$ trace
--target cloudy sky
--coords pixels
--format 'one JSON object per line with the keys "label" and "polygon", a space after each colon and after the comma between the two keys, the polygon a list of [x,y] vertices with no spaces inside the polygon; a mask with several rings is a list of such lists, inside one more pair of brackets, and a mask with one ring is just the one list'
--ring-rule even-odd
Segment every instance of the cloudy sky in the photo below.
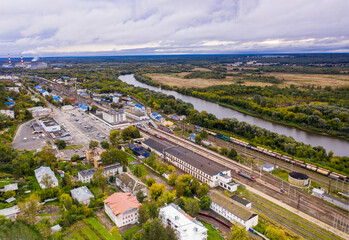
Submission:
{"label": "cloudy sky", "polygon": [[214,53],[256,53],[321,52],[349,52],[349,0],[182,0],[81,0],[0,0],[0,57],[4,57],[9,53],[14,57],[22,52],[24,56],[63,56],[86,55],[167,54]]}

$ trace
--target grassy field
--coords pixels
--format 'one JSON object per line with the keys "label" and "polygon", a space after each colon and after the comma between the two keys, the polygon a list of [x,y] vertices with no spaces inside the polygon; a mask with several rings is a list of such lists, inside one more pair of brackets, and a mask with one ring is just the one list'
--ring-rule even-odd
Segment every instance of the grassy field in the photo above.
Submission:
{"label": "grassy field", "polygon": [[122,235],[124,239],[130,239],[128,238],[137,232],[142,229],[142,226],[138,225],[125,231]]}
{"label": "grassy field", "polygon": [[[157,82],[171,86],[183,87],[188,88],[192,87],[197,88],[203,88],[215,85],[227,85],[237,83],[240,79],[241,85],[252,86],[262,86],[260,87],[275,85],[271,83],[245,80],[243,76],[227,76],[226,79],[202,79],[204,78],[186,79],[183,77],[190,72],[182,72],[180,73],[158,74],[145,74],[153,80]],[[289,73],[283,73],[273,72],[271,73],[265,73],[264,76],[272,76],[285,81],[281,84],[278,84],[279,87],[288,87],[291,85],[301,86],[304,85],[312,85],[325,87],[326,86],[340,87],[349,85],[349,75],[323,74],[311,74]],[[236,73],[234,72],[227,72],[230,73]]]}
{"label": "grassy field", "polygon": [[188,72],[181,72],[183,73],[175,74],[145,74],[153,80],[162,84],[165,84],[171,86],[183,87],[190,88],[190,87],[201,88],[207,87],[215,85],[227,85],[232,84],[234,83],[233,79],[234,78],[229,76],[225,79],[204,79],[202,78],[186,79],[182,77],[190,73]]}
{"label": "grassy field", "polygon": [[291,84],[298,85],[313,85],[325,87],[326,86],[339,87],[344,86],[348,86],[349,84],[349,76],[347,75],[325,74],[310,74],[288,73],[282,73],[274,72],[272,73],[268,73],[265,75],[269,76],[273,76],[279,79],[283,79],[286,81],[280,86],[290,86]]}
{"label": "grassy field", "polygon": [[287,182],[288,182],[288,178],[289,172],[283,169],[279,168],[277,169],[273,171],[272,170],[272,174]]}
{"label": "grassy field", "polygon": [[206,228],[208,229],[207,233],[208,237],[207,240],[222,240],[224,239],[221,235],[217,230],[213,228],[213,226],[203,221],[201,221]]}
{"label": "grassy field", "polygon": [[127,157],[128,163],[135,161],[136,159],[131,156],[127,154]]}
{"label": "grassy field", "polygon": [[77,149],[81,149],[84,147],[81,145],[70,145],[66,146],[64,150],[70,150]]}
{"label": "grassy field", "polygon": [[[146,177],[144,176],[148,175],[148,172],[144,169],[144,165],[142,164],[136,166],[139,166],[141,170],[141,176],[138,178]],[[133,172],[134,172],[135,166],[135,165],[129,165],[130,170]]]}
{"label": "grassy field", "polygon": [[[87,219],[83,219],[85,220],[74,225],[77,227],[72,226],[73,231],[69,235],[65,237],[65,239],[82,240],[121,240],[121,236],[117,233],[114,232],[113,234],[108,231],[96,218],[91,218]],[[82,223],[85,226],[80,227]]]}

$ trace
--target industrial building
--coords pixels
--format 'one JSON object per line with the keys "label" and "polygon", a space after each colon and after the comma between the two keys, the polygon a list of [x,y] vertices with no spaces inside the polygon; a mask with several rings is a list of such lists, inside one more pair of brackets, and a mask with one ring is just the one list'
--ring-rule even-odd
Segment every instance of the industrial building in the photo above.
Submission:
{"label": "industrial building", "polygon": [[158,139],[150,138],[143,142],[144,146],[149,148],[165,159],[172,164],[177,167],[201,181],[207,183],[210,187],[223,186],[228,190],[233,191],[233,189],[228,184],[232,182],[230,169],[215,162],[205,157],[188,150],[180,146],[172,145],[164,141]]}
{"label": "industrial building", "polygon": [[246,228],[246,230],[255,226],[258,224],[258,215],[254,213],[249,209],[238,204],[228,197],[218,192],[214,191],[210,191],[208,194],[211,200],[210,208],[214,211],[234,224],[238,223]]}
{"label": "industrial building", "polygon": [[103,111],[102,115],[104,120],[108,122],[114,124],[112,123],[117,123],[126,122],[126,115],[123,111],[119,111],[113,110],[114,111],[105,112]]}
{"label": "industrial building", "polygon": [[289,175],[288,179],[289,183],[295,186],[300,187],[304,187],[309,185],[310,181],[309,177],[305,174],[297,172],[290,172]]}
{"label": "industrial building", "polygon": [[61,130],[61,126],[52,118],[47,118],[45,119],[39,120],[39,122],[46,132],[52,132],[59,131]]}
{"label": "industrial building", "polygon": [[50,116],[52,112],[50,108],[44,108],[42,106],[36,107],[35,107],[27,109],[33,114],[31,115],[35,118],[39,118],[46,117]]}

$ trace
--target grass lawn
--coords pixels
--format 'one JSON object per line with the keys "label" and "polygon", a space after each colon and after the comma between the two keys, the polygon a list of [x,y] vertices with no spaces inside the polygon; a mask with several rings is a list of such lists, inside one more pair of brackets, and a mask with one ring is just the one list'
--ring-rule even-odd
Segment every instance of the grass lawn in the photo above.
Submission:
{"label": "grass lawn", "polygon": [[81,145],[69,145],[65,147],[64,150],[70,150],[77,149],[81,149],[84,147]]}
{"label": "grass lawn", "polygon": [[138,225],[134,227],[127,230],[122,234],[123,238],[128,239],[128,236],[130,236],[134,234],[143,228],[142,227],[141,225],[140,225]]}
{"label": "grass lawn", "polygon": [[287,182],[288,182],[288,178],[289,172],[283,169],[277,168],[279,169],[277,169],[273,171],[272,170],[272,174]]}
{"label": "grass lawn", "polygon": [[90,240],[99,240],[102,238],[98,237],[98,236],[90,227],[86,225],[87,226],[82,227],[79,231],[81,235],[83,235],[89,239]]}
{"label": "grass lawn", "polygon": [[113,240],[115,239],[110,232],[106,229],[104,227],[96,218],[89,218],[84,220],[85,222],[91,224],[93,226],[94,230],[96,230],[107,240]]}
{"label": "grass lawn", "polygon": [[127,153],[127,157],[128,163],[132,162],[137,160],[137,159],[128,154]]}
{"label": "grass lawn", "polygon": [[213,226],[205,222],[200,220],[207,229],[208,229],[207,234],[208,235],[207,240],[224,240],[224,239],[221,235],[217,230],[213,228]]}
{"label": "grass lawn", "polygon": [[81,236],[79,235],[78,231],[76,231],[72,233],[72,235],[73,239],[78,240],[86,240]]}
{"label": "grass lawn", "polygon": [[0,188],[2,188],[10,183],[10,181],[8,180],[0,180]]}
{"label": "grass lawn", "polygon": [[[145,168],[143,164],[136,165],[141,169],[141,176],[138,178],[146,177],[144,176],[148,175],[148,172],[143,168]],[[128,166],[132,172],[133,173],[134,173],[135,165],[130,165]]]}

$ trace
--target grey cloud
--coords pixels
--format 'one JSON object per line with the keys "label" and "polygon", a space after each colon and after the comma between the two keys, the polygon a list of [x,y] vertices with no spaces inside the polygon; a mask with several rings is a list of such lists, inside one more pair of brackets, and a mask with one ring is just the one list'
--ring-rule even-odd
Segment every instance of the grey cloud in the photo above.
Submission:
{"label": "grey cloud", "polygon": [[0,4],[0,56],[6,56],[8,52],[15,54],[22,53],[36,55],[60,55],[93,54],[97,52],[112,54],[135,54],[198,53],[298,52],[305,52],[348,51],[349,45],[349,13],[348,0],[329,0],[313,1],[291,0],[286,1],[270,0],[210,0],[194,1],[135,0],[131,1],[123,0],[112,1],[60,0],[53,1],[37,0],[30,1],[22,0],[13,1],[9,0],[2,0]]}

